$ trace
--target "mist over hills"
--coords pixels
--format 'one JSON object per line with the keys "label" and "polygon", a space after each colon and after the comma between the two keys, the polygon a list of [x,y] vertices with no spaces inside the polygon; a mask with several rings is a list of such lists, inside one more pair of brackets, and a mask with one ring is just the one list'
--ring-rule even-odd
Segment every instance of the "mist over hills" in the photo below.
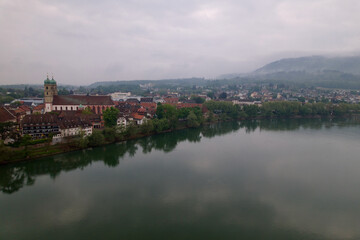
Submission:
{"label": "mist over hills", "polygon": [[[153,87],[172,88],[180,86],[185,87],[190,87],[195,85],[200,86],[219,86],[229,84],[254,83],[287,83],[293,85],[331,88],[360,89],[360,56],[338,57],[312,56],[307,57],[293,58],[287,58],[272,62],[250,73],[232,74],[225,74],[218,77],[216,81],[207,79],[194,77],[190,78],[169,79],[155,80],[103,81],[96,82],[84,87],[90,89],[105,88],[120,91],[127,91],[140,92],[140,85],[148,84]],[[24,88],[26,85],[9,85],[4,87],[20,88]],[[41,88],[43,85],[33,85],[34,88]],[[63,86],[60,87],[68,88],[72,88],[76,86]]]}
{"label": "mist over hills", "polygon": [[272,62],[250,73],[244,74],[225,74],[218,77],[220,79],[234,83],[246,82],[263,83],[284,83],[308,87],[310,86],[317,87],[333,88],[356,89],[360,89],[360,56],[338,57],[312,56],[307,57],[293,58],[287,58]]}
{"label": "mist over hills", "polygon": [[310,73],[316,73],[330,70],[335,71],[347,73],[355,75],[360,75],[360,56],[342,57],[335,57],[313,56],[308,57],[292,58],[282,59],[278,61],[272,62],[254,71],[255,74],[266,74],[278,72],[285,72],[304,71]]}
{"label": "mist over hills", "polygon": [[239,73],[225,74],[218,77],[220,79],[228,79],[232,78],[254,76],[271,74],[278,73],[303,72],[315,74],[319,74],[330,71],[339,72],[355,75],[360,75],[360,56],[338,57],[312,56],[306,56],[308,57],[290,58],[286,58],[275,61],[268,64],[252,72],[248,73]]}

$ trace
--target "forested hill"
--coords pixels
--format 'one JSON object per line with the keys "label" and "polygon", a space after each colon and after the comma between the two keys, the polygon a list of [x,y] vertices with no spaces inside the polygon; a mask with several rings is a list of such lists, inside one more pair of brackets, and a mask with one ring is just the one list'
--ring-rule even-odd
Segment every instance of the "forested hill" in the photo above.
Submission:
{"label": "forested hill", "polygon": [[336,71],[356,75],[360,75],[360,56],[344,57],[332,57],[314,56],[309,57],[293,58],[283,59],[270,63],[254,71],[255,74],[268,74],[280,72],[286,72],[303,71],[309,73],[317,73],[325,71]]}

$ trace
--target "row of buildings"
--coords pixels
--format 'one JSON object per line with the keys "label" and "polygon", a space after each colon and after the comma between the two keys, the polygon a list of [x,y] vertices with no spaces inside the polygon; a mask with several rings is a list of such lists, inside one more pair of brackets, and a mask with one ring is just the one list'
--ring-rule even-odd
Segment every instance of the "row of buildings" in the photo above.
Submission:
{"label": "row of buildings", "polygon": [[155,101],[152,97],[131,97],[128,93],[124,99],[113,100],[111,96],[77,95],[58,95],[57,84],[55,80],[47,78],[44,82],[44,96],[43,103],[39,102],[30,106],[21,101],[21,105],[15,108],[5,107],[0,107],[0,122],[11,122],[16,123],[17,131],[22,135],[30,135],[33,139],[37,139],[52,136],[54,142],[61,142],[64,138],[78,135],[81,133],[88,135],[92,134],[93,129],[105,127],[102,114],[105,110],[113,107],[119,109],[119,114],[117,120],[117,125],[127,126],[132,122],[137,125],[143,124],[148,119],[155,117],[158,102],[171,104],[178,108],[187,107],[201,107],[201,104],[191,103],[180,103],[178,97],[174,96],[169,96]]}

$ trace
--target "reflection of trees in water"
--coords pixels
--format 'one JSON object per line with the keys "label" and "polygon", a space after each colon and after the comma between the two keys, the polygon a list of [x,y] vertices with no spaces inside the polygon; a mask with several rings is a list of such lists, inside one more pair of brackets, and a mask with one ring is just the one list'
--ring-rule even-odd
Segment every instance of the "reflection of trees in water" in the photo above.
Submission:
{"label": "reflection of trees in water", "polygon": [[350,118],[346,119],[340,119],[336,118],[332,119],[321,119],[315,118],[317,119],[271,119],[261,120],[245,121],[241,122],[241,128],[244,128],[247,133],[254,132],[258,127],[260,130],[273,131],[291,131],[301,129],[306,129],[319,130],[323,128],[330,128],[335,126],[340,127],[346,127],[358,125],[360,124],[360,121],[355,119]]}
{"label": "reflection of trees in water", "polygon": [[207,126],[203,127],[201,130],[202,135],[207,138],[211,138],[217,136],[224,135],[229,133],[234,132],[240,129],[241,128],[241,124],[238,122],[223,122],[225,123],[220,123],[214,124]]}
{"label": "reflection of trees in water", "polygon": [[258,120],[238,122],[227,122],[208,125],[201,128],[187,129],[142,138],[92,149],[62,154],[41,160],[19,163],[0,167],[0,190],[5,193],[11,193],[17,191],[25,185],[31,185],[35,183],[36,176],[45,175],[55,178],[63,171],[67,172],[76,169],[83,169],[93,162],[99,161],[103,161],[106,166],[115,167],[119,165],[122,158],[126,156],[133,157],[140,148],[144,154],[150,153],[154,150],[163,151],[167,153],[173,151],[179,143],[184,141],[195,142],[200,142],[202,136],[206,138],[210,138],[238,131],[240,129],[244,129],[246,133],[251,133],[257,129],[271,131],[288,131],[300,129],[320,129],[324,127],[331,127],[335,125],[339,127],[347,127],[350,125],[358,125],[359,121],[348,119],[334,119],[325,121],[318,119],[295,119],[291,120],[281,119],[275,119],[271,120]]}

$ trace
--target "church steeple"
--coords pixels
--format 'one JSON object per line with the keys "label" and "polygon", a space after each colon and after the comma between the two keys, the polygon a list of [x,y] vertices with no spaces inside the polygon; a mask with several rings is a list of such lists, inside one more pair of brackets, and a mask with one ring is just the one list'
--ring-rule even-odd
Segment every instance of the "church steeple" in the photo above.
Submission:
{"label": "church steeple", "polygon": [[48,74],[46,80],[44,80],[44,98],[45,108],[45,112],[51,112],[52,110],[53,96],[57,95],[57,86],[56,82],[52,76],[52,78],[50,81]]}

